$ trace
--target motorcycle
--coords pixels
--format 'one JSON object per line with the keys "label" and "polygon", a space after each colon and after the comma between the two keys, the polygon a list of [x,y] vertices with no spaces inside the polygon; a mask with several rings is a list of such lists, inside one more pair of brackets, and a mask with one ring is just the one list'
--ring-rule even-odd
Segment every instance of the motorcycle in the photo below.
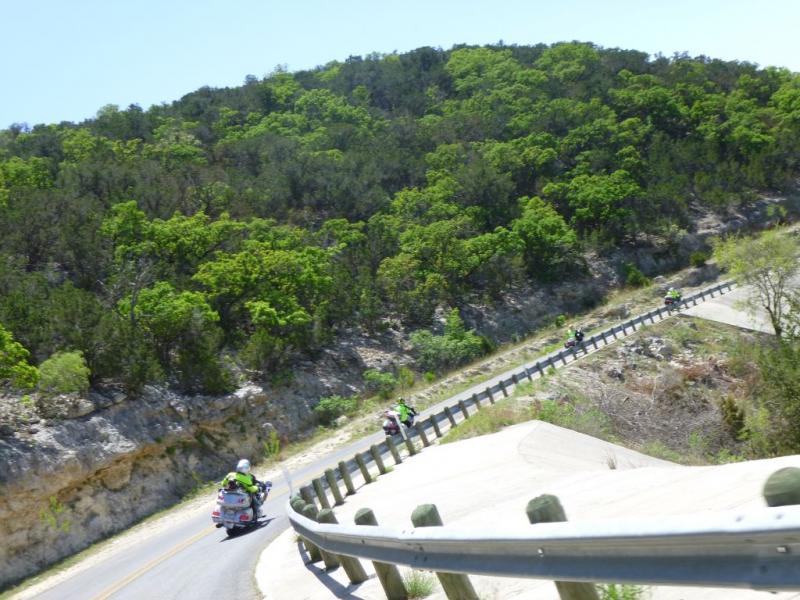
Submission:
{"label": "motorcycle", "polygon": [[[254,504],[251,494],[242,489],[238,482],[232,481],[227,487],[219,489],[216,501],[217,507],[212,512],[212,520],[218,529],[224,527],[228,536],[232,536],[242,530],[257,526],[259,517],[263,516]],[[272,486],[271,482],[257,482],[258,492],[257,491],[259,509],[263,505]]]}
{"label": "motorcycle", "polygon": [[582,344],[584,337],[584,333],[582,330],[578,329],[575,333],[574,337],[569,338],[565,343],[565,348],[572,348]]}
{"label": "motorcycle", "polygon": [[[384,433],[388,436],[392,436],[401,433],[401,426],[405,427],[405,425],[400,422],[399,415],[395,410],[387,410],[384,414],[385,418],[382,425]],[[409,426],[413,426],[415,414],[409,412]]]}
{"label": "motorcycle", "polygon": [[674,298],[669,296],[665,296],[664,299],[664,305],[668,307],[673,306],[678,304],[682,301],[681,297]]}

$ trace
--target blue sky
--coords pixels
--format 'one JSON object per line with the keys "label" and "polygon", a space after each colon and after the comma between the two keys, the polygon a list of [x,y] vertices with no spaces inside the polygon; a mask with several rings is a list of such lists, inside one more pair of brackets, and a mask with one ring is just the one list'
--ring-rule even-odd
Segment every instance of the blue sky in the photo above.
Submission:
{"label": "blue sky", "polygon": [[0,82],[0,129],[15,122],[42,123],[84,120],[106,104],[149,106],[174,100],[204,85],[219,87],[240,85],[248,73],[262,77],[281,64],[294,71],[373,52],[403,52],[425,45],[447,49],[457,43],[535,44],[569,40],[591,41],[605,47],[620,47],[670,55],[677,52],[780,66],[800,72],[800,3],[796,0],[675,0],[668,2],[621,0],[415,0],[297,0],[280,2],[261,0],[0,0]]}

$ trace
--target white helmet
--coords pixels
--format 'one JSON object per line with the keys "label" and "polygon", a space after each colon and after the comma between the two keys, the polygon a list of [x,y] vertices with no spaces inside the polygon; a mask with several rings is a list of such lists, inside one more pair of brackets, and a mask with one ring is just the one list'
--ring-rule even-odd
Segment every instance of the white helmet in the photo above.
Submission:
{"label": "white helmet", "polygon": [[237,464],[236,471],[242,473],[249,473],[251,466],[249,460],[245,459],[241,459]]}

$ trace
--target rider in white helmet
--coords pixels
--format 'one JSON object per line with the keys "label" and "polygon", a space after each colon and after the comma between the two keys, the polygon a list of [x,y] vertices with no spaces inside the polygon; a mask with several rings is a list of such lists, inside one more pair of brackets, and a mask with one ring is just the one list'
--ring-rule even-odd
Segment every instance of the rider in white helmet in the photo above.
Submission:
{"label": "rider in white helmet", "polygon": [[237,464],[235,472],[228,473],[222,481],[222,487],[226,488],[231,485],[238,485],[250,494],[256,514],[258,514],[259,507],[259,483],[255,476],[250,472],[251,468],[250,461],[243,458]]}

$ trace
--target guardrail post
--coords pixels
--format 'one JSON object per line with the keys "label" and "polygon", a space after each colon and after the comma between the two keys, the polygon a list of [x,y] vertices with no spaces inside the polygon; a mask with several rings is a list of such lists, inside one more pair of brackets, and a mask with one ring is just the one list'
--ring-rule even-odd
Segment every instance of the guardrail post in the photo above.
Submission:
{"label": "guardrail post", "polygon": [[394,440],[391,436],[386,438],[386,442],[390,452],[396,465],[402,463],[402,459],[394,441]]}
{"label": "guardrail post", "polygon": [[409,456],[413,456],[417,454],[417,450],[413,442],[409,437],[405,437],[404,440],[407,449],[409,453]]}
{"label": "guardrail post", "polygon": [[447,407],[444,407],[444,412],[446,415],[450,423],[451,427],[452,428],[456,427],[457,424],[450,408],[450,407],[445,406]]}
{"label": "guardrail post", "polygon": [[[625,322],[623,322],[620,326],[622,331],[621,331],[623,335],[627,335],[625,326]],[[613,333],[613,328],[612,331]],[[616,338],[616,335],[615,336]]]}
{"label": "guardrail post", "polygon": [[662,309],[661,307],[657,307],[657,313],[660,319],[663,318],[662,315]]}
{"label": "guardrail post", "polygon": [[433,429],[437,438],[441,438],[443,435],[439,426],[438,420],[435,415],[431,415],[429,419]]}
{"label": "guardrail post", "polygon": [[531,374],[530,370],[526,365],[524,368],[525,371],[525,375],[530,382],[533,382],[533,378]]}
{"label": "guardrail post", "polygon": [[776,471],[769,476],[764,486],[763,493],[766,502],[768,506],[773,507],[800,504],[800,468],[794,467],[786,467]]}
{"label": "guardrail post", "polygon": [[299,492],[302,499],[305,503],[309,504],[313,504],[315,503],[313,494],[310,486],[307,485],[300,488]]}
{"label": "guardrail post", "polygon": [[369,451],[378,468],[380,474],[386,474],[387,470],[377,446],[373,444],[370,446]]}
{"label": "guardrail post", "polygon": [[430,446],[430,442],[424,429],[423,423],[418,423],[420,424],[415,424],[413,428],[416,432],[420,438],[423,444],[423,447],[427,447]]}
{"label": "guardrail post", "polygon": [[373,482],[373,479],[367,468],[366,464],[361,454],[359,453],[354,456],[355,460],[358,465],[366,484],[369,484]]}
{"label": "guardrail post", "polygon": [[559,359],[564,363],[562,364],[567,365],[568,364],[564,353],[561,349],[557,355],[557,359]]}
{"label": "guardrail post", "polygon": [[463,400],[459,400],[458,405],[463,415],[465,420],[469,418],[469,414],[465,403]]}
{"label": "guardrail post", "polygon": [[[474,589],[467,575],[438,572],[436,574],[448,599],[469,600],[480,600]],[[423,527],[442,526],[443,523],[435,504],[424,504],[417,507],[413,512],[411,516],[411,521],[415,527]]]}
{"label": "guardrail post", "polygon": [[505,384],[502,380],[498,382],[502,393],[504,397],[508,397],[508,392]]}
{"label": "guardrail post", "polygon": [[596,335],[592,335],[594,336],[591,336],[590,340],[593,345],[594,349],[597,350],[598,348]]}
{"label": "guardrail post", "polygon": [[[386,595],[388,600],[407,600],[408,596],[403,580],[396,565],[373,561],[373,566]],[[362,508],[357,511],[354,520],[357,525],[368,526],[377,526],[378,523],[372,510],[368,508]]]}
{"label": "guardrail post", "polygon": [[[339,562],[334,555],[317,547],[318,550],[325,565],[326,571],[339,567]],[[318,523],[318,518],[319,512],[315,505],[306,505],[303,509],[302,515]]]}
{"label": "guardrail post", "polygon": [[326,469],[324,473],[326,480],[334,498],[334,502],[336,506],[342,505],[344,501],[335,476],[333,469]]}
{"label": "guardrail post", "polygon": [[[542,495],[530,500],[525,510],[530,524],[567,521],[565,512],[557,497],[552,495]],[[555,584],[559,593],[561,600],[600,600],[595,585],[586,583],[556,581]]]}
{"label": "guardrail post", "polygon": [[[341,555],[333,555],[343,568],[352,584],[356,584],[361,583],[367,580],[368,576],[360,562],[357,558]],[[333,511],[329,509],[324,509],[318,513],[318,523],[339,524]]]}
{"label": "guardrail post", "polygon": [[345,462],[341,460],[338,464],[338,469],[347,490],[347,495],[352,495],[356,493],[349,471]]}
{"label": "guardrail post", "polygon": [[491,387],[486,387],[485,392],[491,404],[494,404],[495,402],[491,389]]}
{"label": "guardrail post", "polygon": [[[312,563],[318,562],[324,560],[320,548],[305,538],[302,539],[309,557],[309,561]],[[313,504],[304,504],[300,512],[304,516],[316,522],[318,512],[316,506]]]}
{"label": "guardrail post", "polygon": [[477,410],[481,410],[481,406],[479,398],[477,393],[473,393],[472,396],[473,403],[475,404]]}
{"label": "guardrail post", "polygon": [[535,365],[539,373],[540,377],[544,377],[545,375],[540,362],[538,360]]}
{"label": "guardrail post", "polygon": [[601,331],[601,333],[600,334],[603,341],[604,345],[607,345],[608,343],[606,338],[605,331]]}
{"label": "guardrail post", "polygon": [[[322,560],[318,547],[304,537],[300,536],[300,539],[309,557],[309,561],[312,563]],[[305,507],[307,504],[300,496],[294,496],[290,501],[290,505],[295,512],[302,515]]]}
{"label": "guardrail post", "polygon": [[[615,340],[618,339],[617,332],[617,326],[611,328],[611,333]],[[624,330],[623,328],[623,332],[624,334]]]}
{"label": "guardrail post", "polygon": [[331,507],[326,494],[320,478],[317,478],[311,481],[315,492],[320,502],[321,508],[331,508]]}
{"label": "guardrail post", "polygon": [[511,377],[512,382],[515,386],[518,385],[518,377],[516,374],[512,374]]}

